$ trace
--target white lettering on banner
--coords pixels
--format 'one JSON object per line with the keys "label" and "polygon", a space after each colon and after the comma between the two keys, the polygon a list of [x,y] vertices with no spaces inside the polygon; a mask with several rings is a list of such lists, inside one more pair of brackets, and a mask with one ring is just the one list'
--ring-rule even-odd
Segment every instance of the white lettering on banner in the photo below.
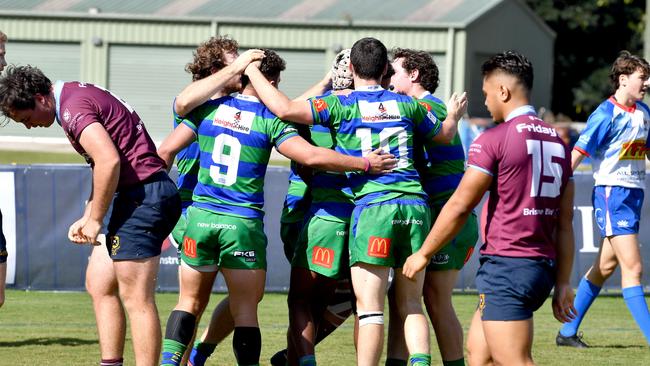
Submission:
{"label": "white lettering on banner", "polygon": [[174,256],[166,256],[164,257],[160,257],[160,265],[179,265],[179,262],[178,257]]}
{"label": "white lettering on banner", "polygon": [[598,253],[599,248],[595,246],[593,233],[594,229],[593,222],[593,206],[575,206],[573,210],[579,210],[581,218],[582,236],[582,247],[579,252],[582,253]]}
{"label": "white lettering on banner", "polygon": [[0,191],[0,210],[2,213],[2,231],[5,237],[8,254],[7,261],[6,284],[15,284],[16,256],[16,208],[14,172],[0,172],[0,187],[3,187]]}

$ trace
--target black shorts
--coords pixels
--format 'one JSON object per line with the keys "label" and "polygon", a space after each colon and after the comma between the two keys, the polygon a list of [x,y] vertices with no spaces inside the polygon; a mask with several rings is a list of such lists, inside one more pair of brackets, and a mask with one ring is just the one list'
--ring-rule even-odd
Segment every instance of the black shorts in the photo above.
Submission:
{"label": "black shorts", "polygon": [[8,255],[8,253],[6,247],[6,239],[2,230],[2,214],[0,210],[0,263],[6,263]]}
{"label": "black shorts", "polygon": [[158,172],[142,183],[120,189],[114,196],[112,213],[109,221],[106,245],[112,260],[128,260],[149,258],[160,255],[163,241],[170,233],[176,224],[181,214],[181,200],[178,194],[177,187],[165,172]]}
{"label": "black shorts", "polygon": [[489,321],[512,321],[529,319],[537,309],[539,309],[548,297],[555,283],[555,264],[553,260],[542,258],[523,258],[492,256],[480,256],[480,266],[477,273],[476,284],[479,295],[479,308],[482,320]]}

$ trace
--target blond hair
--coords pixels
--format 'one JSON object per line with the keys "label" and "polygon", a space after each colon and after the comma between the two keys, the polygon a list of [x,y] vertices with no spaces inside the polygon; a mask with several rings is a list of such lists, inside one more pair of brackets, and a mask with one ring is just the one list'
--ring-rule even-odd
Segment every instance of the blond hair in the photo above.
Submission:
{"label": "blond hair", "polygon": [[0,43],[4,43],[7,42],[8,39],[6,34],[1,31],[0,32]]}

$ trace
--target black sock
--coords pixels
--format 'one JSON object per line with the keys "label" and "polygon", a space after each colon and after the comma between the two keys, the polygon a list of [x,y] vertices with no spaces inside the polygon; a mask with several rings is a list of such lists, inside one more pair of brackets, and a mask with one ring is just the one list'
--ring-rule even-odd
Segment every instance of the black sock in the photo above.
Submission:
{"label": "black sock", "polygon": [[233,348],[237,361],[238,365],[243,366],[254,365],[258,365],[261,351],[261,335],[259,327],[235,327],[233,339]]}

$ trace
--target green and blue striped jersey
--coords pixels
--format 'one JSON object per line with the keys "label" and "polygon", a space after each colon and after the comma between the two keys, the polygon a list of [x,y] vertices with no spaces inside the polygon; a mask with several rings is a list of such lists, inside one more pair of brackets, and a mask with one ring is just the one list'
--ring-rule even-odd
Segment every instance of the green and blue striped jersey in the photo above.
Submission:
{"label": "green and blue striped jersey", "polygon": [[[424,152],[423,161],[416,163],[421,176],[423,188],[429,197],[430,202],[436,205],[443,205],[454,192],[463,176],[465,168],[465,157],[463,147],[459,136],[457,133],[450,143],[446,144],[434,142],[430,139],[423,139]],[[435,115],[441,121],[446,119],[447,113],[445,104],[439,99],[428,93],[418,100],[427,110]]]}
{"label": "green and blue striped jersey", "polygon": [[[194,141],[187,147],[178,152],[176,156],[176,163],[178,172],[177,185],[182,204],[183,213],[185,213],[186,208],[192,204],[192,199],[193,191],[197,183],[199,168],[199,147],[198,142]],[[184,118],[178,115],[172,107],[174,120],[174,128],[183,123]]]}
{"label": "green and blue striped jersey", "polygon": [[271,150],[290,138],[298,135],[294,127],[280,120],[255,97],[236,94],[207,102],[193,110],[183,122],[197,133],[200,150],[198,182],[193,195],[193,205],[218,213],[247,218],[262,218],[264,200],[263,185]]}
{"label": "green and blue striped jersey", "polygon": [[289,184],[287,194],[284,203],[280,221],[283,223],[293,223],[303,221],[308,211],[311,200],[308,191],[308,186],[297,173],[297,163],[291,162],[289,177]]}
{"label": "green and blue striped jersey", "polygon": [[358,88],[346,97],[333,95],[311,99],[312,116],[315,124],[319,124],[329,128],[336,132],[336,151],[347,155],[358,156],[365,156],[375,149],[380,147],[385,151],[392,153],[398,160],[397,166],[390,174],[372,175],[356,172],[348,173],[349,183],[357,203],[381,202],[405,194],[413,194],[425,196],[414,162],[415,151],[413,135],[417,134],[424,139],[431,139],[439,132],[441,124],[433,114],[429,112],[413,98],[384,90],[378,85]]}

